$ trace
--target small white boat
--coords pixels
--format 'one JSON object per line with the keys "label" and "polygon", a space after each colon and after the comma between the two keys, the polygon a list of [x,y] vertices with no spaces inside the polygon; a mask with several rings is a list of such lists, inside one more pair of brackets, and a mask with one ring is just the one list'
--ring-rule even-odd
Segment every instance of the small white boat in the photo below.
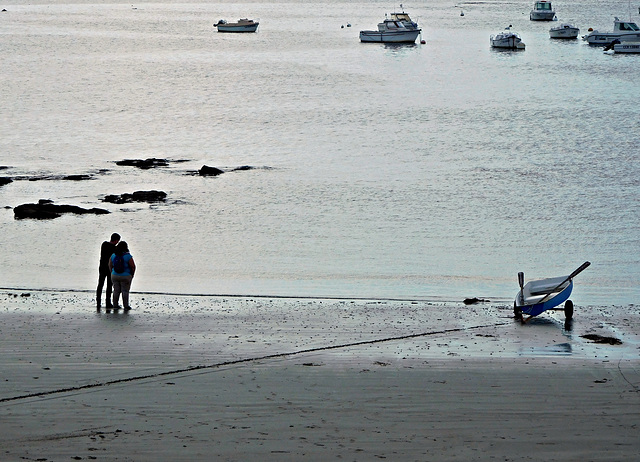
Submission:
{"label": "small white boat", "polygon": [[220,20],[213,26],[217,28],[218,32],[226,32],[239,33],[256,32],[259,22],[245,18],[241,18],[236,22],[230,23],[223,19]]}
{"label": "small white boat", "polygon": [[490,40],[491,46],[495,48],[499,48],[516,50],[520,50],[525,49],[525,43],[523,43],[521,38],[518,33],[511,31],[511,25],[502,31],[495,35],[491,35]]}
{"label": "small white boat", "polygon": [[530,20],[537,21],[552,21],[555,16],[555,12],[552,7],[551,1],[545,0],[535,1],[533,10],[531,10],[530,15]]}
{"label": "small white boat", "polygon": [[549,30],[550,38],[563,39],[576,39],[579,34],[579,28],[567,23],[563,23],[558,26],[553,27]]}
{"label": "small white boat", "polygon": [[[361,42],[370,43],[414,43],[421,31],[417,24],[410,20],[408,15],[404,14],[408,19],[405,20],[399,13],[393,13],[391,18],[385,18],[383,22],[379,23],[377,31],[367,30],[360,31],[359,37]],[[399,19],[394,19],[395,16]]]}
{"label": "small white boat", "polygon": [[583,40],[587,41],[591,45],[610,45],[614,40],[618,40],[621,42],[627,41],[640,42],[640,28],[635,22],[627,21],[622,21],[617,17],[614,18],[614,29],[610,32],[600,32],[596,30],[591,31],[588,35],[583,36]]}

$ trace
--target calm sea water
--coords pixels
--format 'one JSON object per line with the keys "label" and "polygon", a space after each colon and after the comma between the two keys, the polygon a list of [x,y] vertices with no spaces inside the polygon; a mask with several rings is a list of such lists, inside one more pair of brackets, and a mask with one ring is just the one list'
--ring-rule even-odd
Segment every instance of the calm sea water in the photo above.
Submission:
{"label": "calm sea water", "polygon": [[[447,2],[442,0],[404,4],[423,29],[424,45],[392,46],[359,43],[358,30],[373,28],[395,6],[387,2],[193,2],[116,3],[12,2],[0,14],[0,71],[2,98],[0,134],[0,176],[94,174],[93,181],[17,181],[0,188],[0,205],[10,207],[47,197],[57,203],[106,208],[113,213],[101,216],[66,216],[50,221],[15,221],[11,208],[2,208],[1,287],[94,290],[100,243],[115,231],[124,235],[140,268],[132,290],[183,293],[410,298],[458,300],[472,296],[510,300],[517,290],[517,271],[531,278],[565,275],[588,259],[593,265],[577,278],[573,299],[578,304],[637,304],[640,293],[640,170],[638,166],[640,111],[637,80],[640,56],[610,56],[580,40],[565,42],[549,40],[549,23],[528,21],[532,1]],[[614,15],[628,19],[631,7],[625,2],[591,0],[554,2],[560,20],[602,30],[612,29]],[[104,195],[154,189],[168,192],[167,204],[102,204]],[[497,52],[489,48],[489,36],[512,23],[527,45],[525,52]],[[261,19],[257,34],[218,34],[211,24],[243,17]],[[146,171],[114,165],[116,160],[153,157],[188,161]],[[206,179],[188,174],[204,165],[230,170],[246,164],[255,168]]]}

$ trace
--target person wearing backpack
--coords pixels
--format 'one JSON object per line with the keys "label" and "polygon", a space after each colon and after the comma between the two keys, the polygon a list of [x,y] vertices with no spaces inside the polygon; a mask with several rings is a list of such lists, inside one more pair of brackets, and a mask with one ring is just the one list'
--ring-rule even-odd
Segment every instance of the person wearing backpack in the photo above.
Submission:
{"label": "person wearing backpack", "polygon": [[122,300],[125,312],[130,310],[129,299],[129,293],[136,266],[132,256],[129,252],[128,244],[124,241],[120,241],[116,246],[116,251],[111,257],[109,261],[109,268],[111,271],[111,277],[113,285],[113,308],[116,310],[120,308],[119,303],[120,294],[122,296]]}
{"label": "person wearing backpack", "polygon": [[102,290],[106,280],[106,308],[108,309],[112,307],[111,299],[112,293],[111,271],[109,265],[110,257],[115,253],[117,244],[120,240],[120,235],[114,232],[111,236],[110,241],[104,241],[101,246],[99,269],[99,276],[96,294],[97,309],[100,310],[101,306]]}

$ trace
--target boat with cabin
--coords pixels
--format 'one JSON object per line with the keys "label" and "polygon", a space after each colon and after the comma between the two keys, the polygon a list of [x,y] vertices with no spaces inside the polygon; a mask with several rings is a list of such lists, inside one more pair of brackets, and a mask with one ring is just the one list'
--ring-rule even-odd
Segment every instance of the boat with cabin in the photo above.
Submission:
{"label": "boat with cabin", "polygon": [[382,22],[378,24],[378,30],[366,30],[360,31],[359,37],[361,42],[370,43],[414,43],[421,31],[417,24],[410,19],[408,14],[404,13],[392,13],[390,17],[386,17]]}
{"label": "boat with cabin", "polygon": [[617,17],[615,17],[613,31],[609,32],[601,32],[597,30],[593,30],[588,35],[583,36],[583,40],[586,41],[591,45],[610,45],[614,40],[618,40],[621,42],[629,41],[634,42],[640,42],[640,28],[635,22],[627,21],[622,21]]}
{"label": "boat with cabin", "polygon": [[519,34],[511,30],[511,25],[502,31],[495,35],[491,35],[490,40],[491,46],[494,48],[498,48],[516,50],[521,50],[525,49],[525,43],[523,43],[521,38]]}
{"label": "boat with cabin", "polygon": [[552,7],[551,1],[547,0],[539,0],[534,3],[534,6],[530,13],[530,20],[535,21],[550,21],[554,20],[555,16],[555,12]]}
{"label": "boat with cabin", "polygon": [[550,38],[561,39],[575,39],[578,37],[580,29],[573,25],[567,23],[563,23],[558,26],[553,27],[549,29]]}
{"label": "boat with cabin", "polygon": [[245,18],[241,18],[236,22],[228,22],[223,19],[220,20],[213,26],[217,28],[218,32],[245,33],[256,32],[260,22]]}

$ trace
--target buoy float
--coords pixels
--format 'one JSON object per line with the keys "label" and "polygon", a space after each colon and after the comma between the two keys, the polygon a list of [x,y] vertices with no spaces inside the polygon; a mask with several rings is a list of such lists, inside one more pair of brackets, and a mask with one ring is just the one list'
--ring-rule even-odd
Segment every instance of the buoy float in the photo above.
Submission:
{"label": "buoy float", "polygon": [[420,43],[422,44],[426,44],[426,41],[425,40],[421,40]]}

